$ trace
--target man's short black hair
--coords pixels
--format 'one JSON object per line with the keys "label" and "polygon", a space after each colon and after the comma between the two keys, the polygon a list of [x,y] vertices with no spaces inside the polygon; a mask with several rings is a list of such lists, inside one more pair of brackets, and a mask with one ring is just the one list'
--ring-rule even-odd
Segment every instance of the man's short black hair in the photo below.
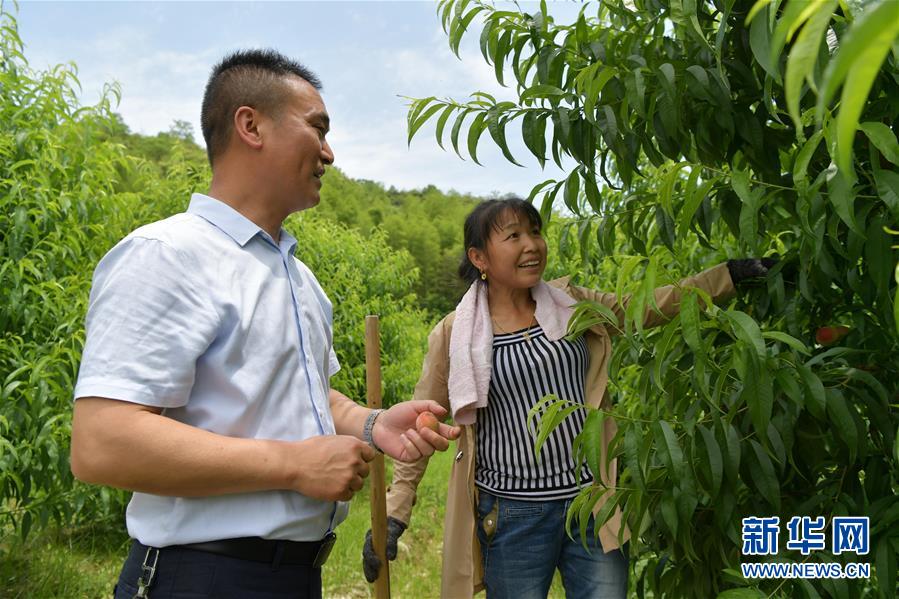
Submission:
{"label": "man's short black hair", "polygon": [[213,68],[205,89],[201,112],[201,126],[210,164],[225,148],[232,134],[234,113],[240,106],[250,106],[270,116],[276,116],[286,96],[285,78],[291,75],[297,76],[310,84],[317,90],[321,90],[321,83],[314,73],[301,64],[272,49],[238,50],[227,56]]}

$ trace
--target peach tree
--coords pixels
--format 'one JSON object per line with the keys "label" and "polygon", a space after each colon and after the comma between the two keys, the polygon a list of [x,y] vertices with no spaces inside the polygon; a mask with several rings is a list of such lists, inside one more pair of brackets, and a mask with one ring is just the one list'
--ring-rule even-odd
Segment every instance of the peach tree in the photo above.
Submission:
{"label": "peach tree", "polygon": [[[479,90],[463,101],[433,97],[412,100],[408,115],[409,140],[429,123],[438,141],[477,161],[478,143],[486,136],[516,165],[508,135],[517,136],[541,166],[554,160],[568,175],[536,185],[530,196],[562,232],[550,272],[567,270],[584,284],[613,288],[628,307],[611,365],[611,408],[591,412],[576,444],[595,473],[599,468],[598,436],[605,418],[615,417],[619,429],[610,446],[619,468],[618,483],[597,515],[601,522],[621,507],[632,533],[633,591],[639,597],[806,597],[895,596],[899,547],[899,300],[896,237],[899,232],[899,1],[859,2],[836,0],[612,0],[585,3],[573,23],[557,23],[544,3],[507,11],[481,1],[442,0],[437,10],[454,53],[465,35],[479,35],[480,50],[500,83],[514,90],[515,100],[501,101]],[[782,523],[802,515],[870,517],[870,553],[865,556],[785,551],[786,530],[781,531],[781,553],[762,560],[872,563],[872,576],[866,579],[746,580],[740,573],[742,517],[779,516]],[[765,281],[721,307],[708,307],[699,290],[685,290],[679,315],[661,328],[644,329],[641,316],[653,307],[651,290],[724,258],[771,255],[779,260]],[[568,515],[583,536],[588,515],[606,488],[586,488]],[[542,435],[576,407],[550,397],[537,406]],[[606,308],[581,304],[570,326],[576,333],[611,316]],[[563,205],[566,216],[553,215],[553,207]]]}

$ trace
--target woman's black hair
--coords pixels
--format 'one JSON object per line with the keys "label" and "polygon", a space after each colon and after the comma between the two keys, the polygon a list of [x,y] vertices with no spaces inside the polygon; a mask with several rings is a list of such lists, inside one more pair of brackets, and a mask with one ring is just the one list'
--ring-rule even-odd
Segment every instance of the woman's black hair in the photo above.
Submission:
{"label": "woman's black hair", "polygon": [[542,231],[542,220],[539,213],[531,203],[517,197],[511,197],[504,199],[487,200],[477,205],[467,217],[464,226],[464,251],[458,271],[460,278],[469,283],[479,279],[481,273],[468,258],[468,249],[474,248],[484,251],[486,247],[491,231],[500,227],[499,217],[506,211],[510,211],[526,218],[532,226],[536,227]]}

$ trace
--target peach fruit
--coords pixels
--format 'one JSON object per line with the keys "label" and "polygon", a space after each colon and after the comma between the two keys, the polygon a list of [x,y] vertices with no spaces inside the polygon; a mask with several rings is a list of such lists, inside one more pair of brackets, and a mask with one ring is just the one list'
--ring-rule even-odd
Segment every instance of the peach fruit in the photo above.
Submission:
{"label": "peach fruit", "polygon": [[829,345],[834,343],[848,334],[850,329],[845,326],[828,326],[817,329],[815,337],[816,342],[822,345]]}
{"label": "peach fruit", "polygon": [[438,420],[434,414],[426,411],[419,414],[416,420],[416,427],[418,431],[422,431],[425,428],[429,428],[437,433],[439,424]]}

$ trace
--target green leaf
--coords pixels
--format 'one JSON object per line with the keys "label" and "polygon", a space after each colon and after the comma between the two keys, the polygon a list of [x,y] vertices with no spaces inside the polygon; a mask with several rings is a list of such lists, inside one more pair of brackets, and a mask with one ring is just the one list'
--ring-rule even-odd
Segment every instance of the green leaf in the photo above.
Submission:
{"label": "green leaf", "polygon": [[659,71],[663,76],[658,80],[662,87],[673,100],[676,96],[675,71],[674,66],[670,63],[664,63],[659,67]]}
{"label": "green leaf", "polygon": [[858,450],[858,431],[855,423],[850,413],[850,409],[842,392],[837,389],[831,388],[827,390],[827,414],[834,426],[833,427],[838,437],[842,439],[846,445],[849,452],[849,464],[854,464]]}
{"label": "green leaf", "polygon": [[682,296],[679,310],[683,329],[684,340],[694,353],[703,353],[705,348],[702,344],[700,332],[700,317],[698,304],[696,294],[690,291],[686,291]]}
{"label": "green leaf", "polygon": [[445,126],[451,114],[457,110],[457,107],[453,105],[448,105],[438,119],[436,130],[436,138],[439,146],[443,149],[445,149],[443,145],[443,135],[445,128]]}
{"label": "green leaf", "polygon": [[877,122],[866,122],[860,124],[858,128],[863,131],[878,150],[886,159],[895,165],[899,166],[899,143],[891,128],[883,123]]}
{"label": "green leaf", "polygon": [[459,46],[463,35],[474,18],[477,14],[486,9],[486,6],[477,6],[471,10],[468,14],[461,18],[456,18],[451,21],[449,32],[449,39],[450,47],[454,54],[459,58]]}
{"label": "green leaf", "polygon": [[725,473],[730,481],[735,484],[739,481],[739,469],[741,461],[741,443],[739,434],[733,425],[722,420],[720,425],[723,435],[724,445],[726,449]]}
{"label": "green leaf", "polygon": [[889,395],[887,390],[879,380],[866,371],[854,368],[850,368],[846,370],[846,375],[851,379],[861,382],[870,388],[877,396],[880,401],[885,405],[889,403]]}
{"label": "green leaf", "polygon": [[646,483],[644,474],[641,467],[637,449],[638,445],[637,438],[637,433],[633,427],[628,427],[624,439],[624,456],[625,464],[632,479],[641,491],[646,491]]}
{"label": "green leaf", "polygon": [[669,423],[665,420],[661,420],[656,423],[657,438],[659,446],[664,450],[659,452],[663,460],[670,471],[669,478],[675,481],[683,480],[685,473],[685,464],[683,452],[678,442],[675,434]]}
{"label": "green leaf", "polygon": [[702,183],[691,192],[681,208],[677,218],[677,227],[682,236],[686,236],[690,229],[690,225],[697,211],[715,184],[715,180],[709,180]]}
{"label": "green leaf", "polygon": [[[899,333],[899,265],[898,263],[894,275],[895,280],[897,284],[897,287],[893,301],[893,310],[894,322],[896,329],[898,335]],[[897,456],[899,456],[899,442],[897,442]],[[899,458],[897,458],[897,463],[899,463]],[[899,434],[898,430],[896,434]]]}
{"label": "green leaf", "polygon": [[495,44],[497,37],[499,28],[497,26],[496,28],[497,22],[490,17],[496,14],[494,12],[493,15],[489,15],[485,21],[484,27],[479,38],[479,45],[481,53],[485,61],[490,64],[492,60],[491,53],[491,47]]}
{"label": "green leaf", "polygon": [[729,310],[723,313],[730,321],[733,326],[733,330],[736,337],[747,344],[754,349],[759,358],[764,359],[766,355],[765,344],[758,324],[750,315],[738,310]]}
{"label": "green leaf", "polygon": [[[790,1],[782,12],[770,40],[768,55],[770,64],[766,70],[771,73],[776,81],[780,83],[779,66],[782,51],[789,37],[811,16],[808,10],[809,3],[801,1]],[[766,13],[771,11],[773,7],[768,7]],[[754,23],[759,20],[755,18]]]}
{"label": "green leaf", "polygon": [[824,130],[817,130],[803,145],[797,156],[793,166],[793,178],[794,182],[806,181],[807,176],[807,171],[809,163],[814,153],[824,136]]}
{"label": "green leaf", "polygon": [[591,79],[587,86],[584,101],[584,110],[587,120],[594,121],[593,115],[595,106],[598,101],[600,94],[607,83],[617,74],[617,70],[612,67],[606,66],[600,71],[598,75]]}
{"label": "green leaf", "polygon": [[873,173],[878,194],[896,218],[899,218],[899,173],[882,169],[876,169]]}
{"label": "green leaf", "polygon": [[454,150],[459,157],[462,158],[459,148],[459,137],[463,123],[468,114],[472,112],[472,109],[465,109],[459,113],[451,130],[451,140]]}
{"label": "green leaf", "polygon": [[739,219],[739,228],[742,241],[748,244],[753,251],[758,252],[758,214],[764,195],[764,189],[761,185],[752,190],[750,186],[750,176],[747,170],[733,170],[731,178],[731,183],[734,190],[742,202]]}
{"label": "green leaf", "polygon": [[542,448],[549,436],[560,424],[574,412],[585,407],[579,404],[575,404],[566,400],[559,400],[550,404],[546,410],[541,416],[535,443],[535,455],[539,457]]}
{"label": "green leaf", "polygon": [[[877,574],[878,581],[885,581],[883,587],[885,591],[882,596],[885,597],[891,597],[887,588],[890,580],[897,581],[897,562],[895,545],[891,546],[887,535],[883,535],[877,545],[875,557],[875,571]],[[892,598],[894,599],[896,595],[895,590],[892,590]]]}
{"label": "green leaf", "polygon": [[757,8],[762,11],[756,18],[752,19],[749,29],[750,34],[749,37],[751,51],[757,62],[769,75],[779,82],[781,77],[776,63],[772,58],[771,40],[772,36],[768,17],[770,9],[765,6],[758,7],[764,0],[760,0],[753,9],[754,12]]}
{"label": "green leaf", "polygon": [[826,399],[824,387],[819,377],[808,367],[804,365],[797,365],[796,369],[807,391],[807,396],[806,407],[812,415],[820,420],[824,417],[826,406]]}
{"label": "green leaf", "polygon": [[692,65],[685,70],[694,78],[699,88],[694,88],[695,95],[705,99],[711,103],[714,103],[714,98],[712,93],[709,79],[705,69],[698,65]]}
{"label": "green leaf", "polygon": [[616,140],[618,133],[617,119],[611,106],[607,105],[602,105],[600,109],[601,111],[600,117],[596,121],[602,135],[604,141],[609,148],[613,148],[616,144]]}
{"label": "green leaf", "polygon": [[504,156],[508,161],[517,166],[522,166],[515,159],[509,150],[506,140],[505,131],[505,120],[502,120],[502,114],[503,108],[511,107],[511,103],[500,103],[488,110],[487,122],[488,130],[495,143],[499,146]]}
{"label": "green leaf", "polygon": [[[657,281],[658,261],[654,256],[649,259],[644,273],[640,291],[643,297],[648,299],[651,308],[657,312],[659,312],[658,304],[657,306],[654,292],[657,286],[656,281]],[[640,320],[645,319],[641,313]]]}
{"label": "green leaf", "polygon": [[673,497],[673,493],[671,489],[666,489],[662,494],[661,500],[659,506],[663,520],[671,532],[672,535],[676,537],[678,529],[678,516],[675,501]]}
{"label": "green leaf", "polygon": [[808,355],[810,354],[810,349],[799,340],[789,334],[778,331],[766,331],[762,333],[762,337],[766,339],[772,339],[784,343],[796,351],[803,354]]}
{"label": "green leaf", "polygon": [[580,187],[580,178],[579,173],[580,167],[573,169],[566,179],[563,198],[566,206],[575,214],[580,214],[580,207],[578,203],[578,198]]}
{"label": "green leaf", "polygon": [[814,87],[814,83],[811,77],[827,27],[833,15],[833,11],[837,5],[837,0],[810,0],[808,9],[815,11],[805,24],[790,50],[786,66],[785,87],[788,111],[800,136],[804,137],[802,133],[803,127],[800,116],[799,106],[803,81],[808,79],[810,87]]}
{"label": "green leaf", "polygon": [[546,121],[546,115],[530,110],[525,113],[522,124],[522,136],[526,146],[537,159],[543,169],[546,159],[546,139],[545,135]]}
{"label": "green leaf", "polygon": [[411,144],[411,141],[417,131],[431,115],[442,107],[442,104],[437,103],[432,106],[425,113],[425,109],[437,99],[433,97],[427,98],[419,99],[412,102],[407,118],[408,132],[407,144]]}
{"label": "green leaf", "polygon": [[506,59],[512,47],[511,42],[513,31],[508,29],[505,33],[498,38],[494,51],[493,61],[494,67],[494,74],[496,79],[499,84],[505,86],[504,81],[504,70]]}
{"label": "green leaf", "polygon": [[659,171],[659,175],[662,176],[662,184],[660,188],[658,197],[662,208],[667,212],[669,216],[673,216],[672,199],[672,195],[676,184],[680,177],[680,171],[685,167],[690,165],[686,162],[679,162]]}
{"label": "green leaf", "polygon": [[828,182],[828,197],[836,212],[842,221],[853,231],[864,238],[864,232],[857,222],[855,212],[855,206],[856,194],[854,188],[847,180],[844,174],[852,171],[840,171],[833,172],[832,169],[831,176]]}
{"label": "green leaf", "polygon": [[752,449],[755,460],[749,460],[749,466],[750,476],[762,499],[766,501],[779,511],[780,507],[780,489],[774,467],[768,455],[762,446],[755,439],[750,439],[749,442]]}
{"label": "green leaf", "polygon": [[771,4],[772,0],[757,0],[750,10],[746,17],[745,24],[751,23],[759,12]]}
{"label": "green leaf", "polygon": [[588,170],[583,170],[581,174],[584,182],[584,189],[587,200],[591,208],[596,214],[600,214],[602,208],[600,191],[596,182],[595,173]]}
{"label": "green leaf", "polygon": [[548,84],[538,84],[528,88],[520,94],[519,101],[522,105],[533,99],[544,98],[557,98],[563,96],[566,92],[559,88]]}
{"label": "green leaf", "polygon": [[[665,376],[668,366],[667,361],[673,345],[678,349],[679,341],[682,335],[680,315],[676,315],[669,323],[664,326],[664,332],[660,341],[653,348],[653,382],[658,390],[665,394],[665,385],[664,387]],[[678,340],[678,344],[675,343],[675,336]]]}
{"label": "green leaf", "polygon": [[583,440],[581,445],[584,447],[585,459],[596,481],[605,480],[604,471],[606,465],[600,463],[600,449],[602,445],[604,422],[606,416],[606,412],[600,409],[592,409],[588,411],[582,431],[579,435]]}
{"label": "green leaf", "polygon": [[[880,29],[856,59],[845,80],[837,120],[837,164],[844,173],[850,173],[852,150],[859,119],[874,81],[879,73],[884,60],[899,32],[899,3],[894,0],[887,0],[881,5],[889,8],[881,16],[891,20],[881,23]],[[880,11],[876,9],[871,13]]]}
{"label": "green leaf", "polygon": [[843,173],[849,173],[852,144],[862,107],[867,99],[872,84],[888,51],[899,32],[899,2],[884,0],[872,8],[864,11],[852,25],[840,43],[836,53],[825,70],[822,80],[821,92],[816,109],[816,116],[819,126],[825,115],[825,108],[839,87],[843,84],[843,93],[837,120],[837,164]]}
{"label": "green leaf", "polygon": [[772,378],[767,372],[763,372],[758,359],[752,356],[747,365],[745,374],[742,380],[743,388],[741,396],[748,407],[753,425],[759,438],[765,439],[773,407],[773,383]]}
{"label": "green leaf", "polygon": [[780,368],[775,373],[775,379],[780,389],[799,407],[805,407],[805,395],[798,381],[794,370],[786,368]]}
{"label": "green leaf", "polygon": [[[899,463],[899,427],[897,427],[896,436],[893,447],[896,463]],[[899,305],[899,296],[895,304],[895,305]],[[896,322],[899,323],[899,315],[897,315]],[[897,290],[897,297],[899,294],[899,290]],[[899,324],[897,324],[897,328],[899,328]]]}
{"label": "green leaf", "polygon": [[486,127],[487,112],[479,112],[471,124],[468,132],[467,143],[469,153],[476,164],[483,166],[477,159],[477,146],[481,135]]}
{"label": "green leaf", "polygon": [[711,476],[709,493],[712,498],[716,497],[720,489],[723,478],[723,457],[719,446],[712,432],[703,425],[696,426],[700,432],[704,444],[706,449],[707,462]]}
{"label": "green leaf", "polygon": [[879,216],[870,220],[866,236],[865,253],[866,264],[869,278],[872,279],[879,292],[887,297],[893,267],[890,236],[884,230],[886,221]]}
{"label": "green leaf", "polygon": [[[729,589],[720,593],[716,597],[716,599],[764,599],[768,596],[759,590],[754,588],[735,588],[733,589]],[[771,1],[769,0],[759,0],[762,1]]]}

